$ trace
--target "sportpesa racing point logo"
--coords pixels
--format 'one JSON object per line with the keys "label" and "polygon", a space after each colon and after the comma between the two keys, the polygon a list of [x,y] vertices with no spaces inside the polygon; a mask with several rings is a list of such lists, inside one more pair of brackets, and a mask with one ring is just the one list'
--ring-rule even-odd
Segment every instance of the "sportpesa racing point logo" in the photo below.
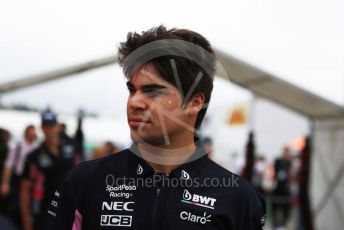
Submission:
{"label": "sportpesa racing point logo", "polygon": [[[126,76],[131,76],[137,71],[147,76],[152,76],[152,73],[143,69],[139,70],[145,63],[149,63],[150,61],[160,57],[168,57],[170,66],[172,70],[174,80],[177,90],[181,93],[182,101],[186,102],[191,98],[202,78],[209,77],[213,77],[215,69],[223,76],[228,79],[228,76],[225,70],[219,62],[215,60],[214,64],[214,56],[202,47],[191,42],[177,39],[163,39],[148,43],[135,50],[129,55],[125,59],[123,62],[123,70]],[[163,106],[160,106],[157,117],[151,118],[150,116],[152,115],[150,111],[143,112],[139,115],[144,117],[139,126],[134,130],[140,135],[147,136],[152,134],[149,129],[145,130],[146,121],[150,121],[150,119],[154,119],[154,123],[159,122],[161,134],[158,136],[163,136],[166,146],[171,145],[171,140],[168,131],[166,127],[167,121],[172,121],[190,131],[194,131],[196,137],[200,137],[200,133],[198,129],[195,129],[184,121],[178,118],[178,111],[173,111],[165,109]],[[199,73],[195,75],[193,82],[186,92],[181,83],[180,74],[181,71],[178,70],[178,65],[174,57],[180,57],[197,64],[200,68]],[[179,150],[181,152],[191,146],[182,146],[177,149],[170,149],[172,154],[167,154],[163,156],[152,153],[145,153],[145,159],[153,163],[164,164],[169,164],[169,162],[178,162],[181,156],[177,154],[172,153]],[[151,150],[159,152],[160,148],[149,142],[144,138],[139,140],[150,146]],[[205,153],[200,151],[199,155],[196,152],[189,161],[195,160],[203,156]],[[131,149],[136,155],[141,156],[137,149]],[[158,104],[160,103],[159,96],[153,101]],[[205,103],[202,107],[203,110],[208,107],[208,103]]]}

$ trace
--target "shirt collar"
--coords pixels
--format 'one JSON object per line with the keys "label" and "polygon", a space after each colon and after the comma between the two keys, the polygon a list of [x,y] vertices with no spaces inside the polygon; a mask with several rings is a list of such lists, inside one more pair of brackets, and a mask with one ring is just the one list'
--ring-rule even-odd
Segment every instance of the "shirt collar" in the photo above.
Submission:
{"label": "shirt collar", "polygon": [[128,164],[129,174],[134,176],[141,177],[154,172],[153,168],[142,158],[140,152],[139,152],[136,144],[132,144],[132,145],[129,149],[130,152]]}
{"label": "shirt collar", "polygon": [[58,148],[59,150],[59,154],[57,155],[53,154],[49,149],[46,143],[45,142],[44,140],[39,146],[40,151],[44,152],[50,156],[54,158],[57,158],[62,157],[62,147],[60,144]]}
{"label": "shirt collar", "polygon": [[[172,171],[170,175],[171,176],[185,180],[191,180],[196,177],[199,172],[204,164],[208,156],[206,152],[202,147],[198,147],[194,153],[193,153],[189,159]],[[130,170],[129,174],[134,176],[141,177],[145,176],[151,173],[152,174],[154,173],[154,169],[144,160],[139,151],[136,142],[128,150],[132,153],[129,155],[128,168]]]}

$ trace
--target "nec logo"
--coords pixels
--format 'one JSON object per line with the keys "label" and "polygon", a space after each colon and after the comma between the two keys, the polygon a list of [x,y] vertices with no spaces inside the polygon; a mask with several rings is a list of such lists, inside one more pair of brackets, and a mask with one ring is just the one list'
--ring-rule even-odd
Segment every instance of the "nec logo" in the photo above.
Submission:
{"label": "nec logo", "polygon": [[111,210],[120,211],[127,211],[132,212],[133,210],[133,208],[134,202],[103,202],[102,205],[102,210],[106,210],[113,211]]}
{"label": "nec logo", "polygon": [[183,194],[183,198],[181,201],[185,203],[189,203],[190,204],[199,206],[211,209],[214,209],[214,207],[216,200],[215,198],[208,197],[195,194],[192,195],[188,190],[184,190]]}
{"label": "nec logo", "polygon": [[132,216],[124,215],[101,215],[101,219],[100,224],[102,226],[117,226],[130,227],[132,223]]}

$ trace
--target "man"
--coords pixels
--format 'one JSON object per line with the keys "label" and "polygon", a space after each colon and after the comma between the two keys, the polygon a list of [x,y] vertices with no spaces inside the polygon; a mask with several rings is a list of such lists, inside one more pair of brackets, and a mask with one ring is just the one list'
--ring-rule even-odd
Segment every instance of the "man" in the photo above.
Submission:
{"label": "man", "polygon": [[78,162],[76,163],[80,163],[80,157],[75,155],[78,154],[75,147],[76,143],[76,141],[67,134],[67,128],[66,124],[62,123],[58,123],[60,124],[57,124],[58,133],[59,137],[60,145],[62,147],[62,151],[66,154],[64,155],[69,154],[70,156],[71,157],[75,157],[79,159],[75,160]]}
{"label": "man", "polygon": [[11,217],[15,223],[19,226],[21,226],[20,210],[19,203],[20,179],[23,173],[24,168],[24,164],[26,160],[28,154],[32,152],[36,148],[37,148],[39,143],[37,138],[35,126],[29,124],[24,131],[24,136],[23,140],[18,143],[13,144],[10,149],[7,156],[3,172],[3,177],[1,185],[1,196],[10,196],[11,206]]}
{"label": "man", "polygon": [[213,86],[213,80],[215,69],[215,60],[214,53],[208,41],[201,35],[189,30],[166,29],[163,25],[141,33],[129,33],[127,41],[120,44],[118,56],[126,77],[129,94],[127,106],[128,123],[133,144],[131,148],[101,159],[84,163],[71,172],[53,199],[46,222],[47,229],[102,229],[152,229],[156,230],[167,229],[240,229],[244,230],[261,229],[264,224],[264,202],[252,186],[243,180],[209,160],[206,151],[199,147],[198,131],[206,112]]}
{"label": "man", "polygon": [[[5,129],[1,128],[0,129],[0,183],[2,184],[3,173],[3,169],[5,165],[5,163],[8,153],[9,146],[9,142],[11,138],[11,135],[9,131]],[[7,216],[9,211],[9,203],[8,196],[5,194],[0,193],[0,216],[3,215]]]}
{"label": "man", "polygon": [[115,144],[110,141],[106,141],[100,146],[95,149],[92,155],[92,159],[97,159],[108,156],[112,154],[116,153],[120,150]]}
{"label": "man", "polygon": [[42,224],[42,217],[46,213],[47,207],[56,188],[63,180],[68,171],[75,165],[73,151],[60,145],[60,140],[58,131],[56,114],[50,111],[42,112],[42,129],[44,136],[44,140],[42,144],[31,153],[29,154],[25,165],[21,183],[20,202],[22,214],[23,230],[40,229]]}
{"label": "man", "polygon": [[273,223],[274,227],[279,228],[285,227],[287,224],[290,212],[291,207],[290,198],[291,166],[290,155],[290,150],[288,146],[284,147],[282,152],[282,156],[276,159],[274,163],[275,179],[276,186],[273,191],[273,195],[278,199],[272,203],[273,216]]}

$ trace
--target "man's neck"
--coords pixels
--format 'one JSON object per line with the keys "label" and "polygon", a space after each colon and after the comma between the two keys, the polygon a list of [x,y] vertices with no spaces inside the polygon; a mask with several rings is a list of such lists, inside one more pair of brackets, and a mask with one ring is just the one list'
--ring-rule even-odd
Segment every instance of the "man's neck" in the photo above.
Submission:
{"label": "man's neck", "polygon": [[188,144],[182,147],[173,146],[173,144],[169,145],[168,148],[159,147],[141,143],[138,144],[138,148],[144,160],[153,168],[155,172],[164,173],[168,175],[176,168],[190,158],[192,154],[196,151],[197,147],[193,141]]}
{"label": "man's neck", "polygon": [[46,147],[49,151],[51,153],[56,156],[59,155],[59,146],[56,142],[47,140],[46,139],[44,143]]}
{"label": "man's neck", "polygon": [[33,139],[24,139],[24,142],[28,145],[30,145],[34,143],[36,141]]}

